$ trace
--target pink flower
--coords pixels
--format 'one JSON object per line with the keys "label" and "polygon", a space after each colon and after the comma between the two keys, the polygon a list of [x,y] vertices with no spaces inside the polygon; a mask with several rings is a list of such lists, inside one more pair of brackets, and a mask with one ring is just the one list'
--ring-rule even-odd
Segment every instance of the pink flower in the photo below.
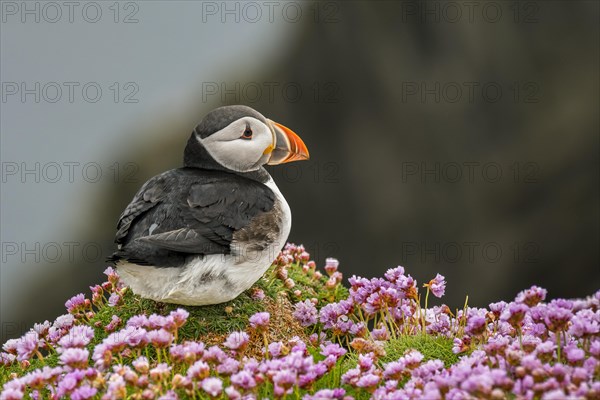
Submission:
{"label": "pink flower", "polygon": [[371,333],[372,339],[377,340],[384,341],[389,339],[389,334],[387,330],[384,326],[379,327],[381,328],[374,328]]}
{"label": "pink flower", "polygon": [[231,376],[231,383],[237,387],[246,390],[252,389],[256,386],[256,382],[252,374],[247,371],[243,370]]}
{"label": "pink flower", "polygon": [[222,375],[226,375],[228,376],[238,372],[239,370],[240,362],[233,358],[229,357],[228,357],[219,364],[216,369],[217,373]]}
{"label": "pink flower", "polygon": [[184,325],[187,320],[189,316],[189,312],[184,309],[180,308],[176,310],[171,312],[170,315],[174,322],[176,327],[178,328]]}
{"label": "pink flower", "polygon": [[205,378],[209,375],[210,369],[209,365],[205,362],[201,360],[198,360],[188,369],[187,374],[188,378],[193,379],[200,380]]}
{"label": "pink flower", "polygon": [[108,332],[113,332],[120,324],[121,326],[121,320],[118,316],[114,315],[111,318],[111,322],[105,326],[107,327],[103,328]]}
{"label": "pink flower", "polygon": [[282,342],[278,341],[279,342],[273,342],[269,343],[268,348],[268,353],[273,357],[278,357],[282,355],[284,348],[284,346]]}
{"label": "pink flower", "polygon": [[525,304],[512,302],[505,308],[501,316],[501,320],[506,321],[515,328],[519,328],[520,327],[525,316],[529,308]]}
{"label": "pink flower", "polygon": [[534,285],[529,289],[523,291],[518,294],[515,301],[519,303],[523,303],[530,307],[532,307],[545,300],[547,294],[547,290]]}
{"label": "pink flower", "polygon": [[116,306],[121,303],[121,297],[117,292],[111,294],[108,300],[108,305],[112,307]]}
{"label": "pink flower", "polygon": [[249,318],[249,322],[252,328],[264,328],[269,324],[270,320],[270,314],[267,312],[258,312],[253,315]]}
{"label": "pink flower", "polygon": [[140,373],[144,374],[148,373],[149,369],[149,362],[147,358],[143,356],[140,356],[140,357],[133,361],[132,364],[136,371]]}
{"label": "pink flower", "polygon": [[172,345],[169,350],[171,356],[173,360],[178,361],[184,361],[187,363],[191,363],[197,360],[204,352],[204,343],[200,342],[187,341],[182,344],[176,345]]}
{"label": "pink flower", "polygon": [[346,395],[345,389],[340,388],[336,389],[322,389],[318,391],[313,395],[307,395],[302,399],[307,400],[340,400],[344,399],[345,393]]}
{"label": "pink flower", "polygon": [[246,347],[249,341],[249,335],[245,332],[241,331],[239,332],[234,332],[229,335],[224,343],[227,348],[234,350],[241,350]]}
{"label": "pink flower", "polygon": [[356,386],[362,388],[371,388],[377,386],[380,380],[380,377],[375,374],[369,373],[360,377],[356,383]]}
{"label": "pink flower", "polygon": [[162,379],[166,377],[170,374],[171,368],[168,364],[164,363],[160,363],[150,370],[149,373],[152,379],[153,379],[157,381]]}
{"label": "pink flower", "polygon": [[116,287],[118,282],[119,282],[119,278],[118,273],[110,266],[105,269],[104,274],[107,275],[108,280],[112,285]]}
{"label": "pink flower", "polygon": [[291,289],[295,287],[295,283],[293,279],[292,278],[288,278],[284,280],[284,285],[287,289]]}
{"label": "pink flower", "polygon": [[567,360],[570,364],[576,365],[580,363],[584,360],[585,356],[585,352],[581,349],[576,346],[570,346],[566,348],[564,353]]}
{"label": "pink flower", "polygon": [[175,400],[179,399],[179,398],[175,392],[176,391],[170,390],[163,395],[158,398],[158,400]]}
{"label": "pink flower", "polygon": [[32,330],[24,335],[19,339],[16,340],[16,346],[17,360],[21,361],[23,360],[27,360],[37,351],[40,344],[39,337],[37,333]]}
{"label": "pink flower", "polygon": [[252,293],[252,298],[255,300],[262,300],[265,298],[265,294],[263,290],[256,287]]}
{"label": "pink flower", "polygon": [[204,379],[202,382],[202,389],[207,393],[213,397],[216,397],[220,395],[223,389],[223,385],[221,380],[218,378],[212,377],[211,377]]}
{"label": "pink flower", "polygon": [[23,399],[24,395],[23,391],[18,389],[8,388],[6,388],[2,393],[0,399],[5,400],[19,400]]}
{"label": "pink flower", "polygon": [[72,327],[66,335],[61,338],[58,342],[59,346],[64,348],[77,347],[84,347],[88,345],[94,336],[94,331],[91,327],[83,325],[78,325]]}
{"label": "pink flower", "polygon": [[394,283],[404,276],[405,270],[402,266],[398,266],[398,267],[391,269],[388,270],[384,275],[387,280],[392,283]]}
{"label": "pink flower", "polygon": [[233,400],[241,400],[242,398],[242,396],[240,392],[236,390],[233,386],[230,386],[225,389],[225,393],[226,393],[228,399]]}
{"label": "pink flower", "polygon": [[296,303],[294,307],[295,307],[295,311],[293,313],[293,317],[299,321],[302,326],[307,327],[316,324],[317,322],[318,311],[314,305],[310,300],[304,300],[306,301]]}
{"label": "pink flower", "polygon": [[65,303],[65,308],[66,306],[68,313],[72,313],[85,309],[86,304],[86,300],[84,295],[81,293],[74,296]]}
{"label": "pink flower", "polygon": [[7,366],[11,365],[14,361],[16,359],[15,355],[7,353],[2,352],[1,354],[0,352],[0,364]]}
{"label": "pink flower", "polygon": [[275,385],[275,392],[281,395],[291,393],[293,387],[296,382],[296,374],[294,370],[288,369],[282,369],[277,371],[276,371],[273,377],[273,381]]}
{"label": "pink flower", "polygon": [[138,328],[128,327],[121,330],[119,334],[121,340],[129,346],[132,347],[142,348],[149,342],[150,338],[147,331],[142,328]]}
{"label": "pink flower", "polygon": [[149,323],[148,318],[144,315],[138,315],[131,317],[127,322],[127,326],[129,327],[133,327],[137,328],[142,327],[148,327]]}
{"label": "pink flower", "polygon": [[444,276],[437,274],[435,278],[433,279],[427,284],[424,286],[428,286],[432,294],[437,297],[440,298],[445,294],[445,290],[446,284]]}
{"label": "pink flower", "polygon": [[88,365],[89,351],[86,349],[72,347],[74,348],[68,348],[63,351],[59,358],[62,364],[68,366],[72,368],[82,368]]}
{"label": "pink flower", "polygon": [[338,344],[334,344],[334,343],[329,342],[326,344],[321,344],[320,347],[321,351],[320,354],[326,357],[330,356],[334,356],[336,359],[344,355],[347,351],[342,347]]}
{"label": "pink flower", "polygon": [[326,264],[324,268],[326,272],[329,276],[332,276],[334,272],[338,271],[339,262],[337,259],[333,258],[327,258],[325,262]]}
{"label": "pink flower", "polygon": [[159,348],[166,347],[173,341],[173,335],[169,332],[164,329],[157,330],[153,330],[148,332],[147,336],[149,340],[154,346]]}

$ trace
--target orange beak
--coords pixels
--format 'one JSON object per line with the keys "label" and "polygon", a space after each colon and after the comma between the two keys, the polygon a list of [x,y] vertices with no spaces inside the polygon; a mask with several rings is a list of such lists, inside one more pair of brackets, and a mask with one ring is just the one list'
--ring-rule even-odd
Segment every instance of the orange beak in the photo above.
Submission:
{"label": "orange beak", "polygon": [[309,153],[307,147],[297,134],[285,126],[270,120],[268,120],[273,132],[274,138],[274,147],[272,148],[271,155],[267,164],[270,165],[276,165],[293,161],[309,160]]}

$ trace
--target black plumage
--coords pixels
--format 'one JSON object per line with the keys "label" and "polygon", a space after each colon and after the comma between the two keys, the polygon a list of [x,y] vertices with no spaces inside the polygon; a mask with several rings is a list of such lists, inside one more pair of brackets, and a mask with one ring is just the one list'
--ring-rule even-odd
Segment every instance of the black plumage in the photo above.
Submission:
{"label": "black plumage", "polygon": [[[276,196],[262,181],[267,173],[263,170],[250,174],[232,173],[216,170],[184,167],[166,172],[153,178],[144,184],[119,219],[115,241],[119,246],[119,250],[111,257],[113,261],[124,260],[138,264],[159,267],[182,267],[190,257],[213,254],[231,254],[235,232],[249,226],[256,217],[273,210]],[[264,230],[277,231],[276,221],[264,227],[264,218],[256,218]],[[260,232],[256,232],[256,238],[260,239]]]}
{"label": "black plumage", "polygon": [[233,106],[220,107],[208,113],[196,127],[195,132],[203,139],[224,128],[233,122],[244,117],[252,117],[266,124],[267,122],[266,118],[261,114],[255,110],[249,107],[241,105],[235,105]]}

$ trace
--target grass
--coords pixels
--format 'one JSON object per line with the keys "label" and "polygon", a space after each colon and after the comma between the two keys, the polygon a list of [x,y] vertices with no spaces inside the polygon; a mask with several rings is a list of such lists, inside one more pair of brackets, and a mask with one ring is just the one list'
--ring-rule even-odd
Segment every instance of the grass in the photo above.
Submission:
{"label": "grass", "polygon": [[21,376],[26,374],[26,373],[45,366],[54,367],[58,365],[58,357],[55,353],[47,355],[43,360],[36,358],[31,360],[29,367],[25,369],[21,368],[20,363],[15,363],[7,367],[0,365],[0,391],[3,384],[15,377]]}
{"label": "grass", "polygon": [[435,359],[439,359],[448,367],[459,361],[459,355],[452,353],[453,339],[441,336],[434,336],[426,334],[421,334],[417,335],[412,335],[402,336],[396,339],[391,339],[385,344],[386,355],[380,359],[384,363],[394,361],[404,355],[407,351],[412,349],[417,350],[424,356],[424,362]]}
{"label": "grass", "polygon": [[[252,314],[264,310],[264,304],[251,298],[250,294],[246,292],[230,302],[208,306],[185,306],[156,302],[134,295],[131,291],[127,291],[123,299],[123,304],[116,307],[103,307],[92,320],[92,325],[99,321],[104,327],[110,322],[113,314],[125,321],[135,315],[144,314],[148,315],[153,314],[166,315],[178,308],[185,308],[190,314],[187,323],[179,331],[180,339],[198,339],[208,335],[221,334],[245,329],[248,319]],[[96,337],[100,341],[107,335],[102,328],[97,328]]]}

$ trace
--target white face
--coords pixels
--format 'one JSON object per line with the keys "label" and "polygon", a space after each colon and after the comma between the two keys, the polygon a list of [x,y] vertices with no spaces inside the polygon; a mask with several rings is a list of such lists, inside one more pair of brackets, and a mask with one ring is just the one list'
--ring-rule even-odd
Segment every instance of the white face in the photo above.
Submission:
{"label": "white face", "polygon": [[269,160],[270,153],[275,145],[275,134],[266,124],[252,117],[244,117],[234,122],[222,129],[203,139],[196,137],[204,146],[209,153],[218,163],[231,170],[242,172],[257,170]]}

